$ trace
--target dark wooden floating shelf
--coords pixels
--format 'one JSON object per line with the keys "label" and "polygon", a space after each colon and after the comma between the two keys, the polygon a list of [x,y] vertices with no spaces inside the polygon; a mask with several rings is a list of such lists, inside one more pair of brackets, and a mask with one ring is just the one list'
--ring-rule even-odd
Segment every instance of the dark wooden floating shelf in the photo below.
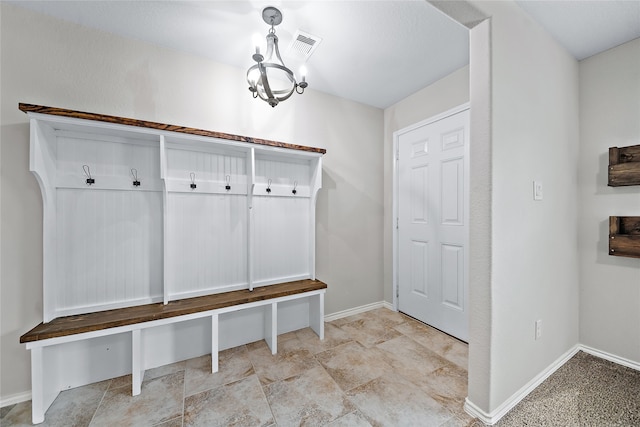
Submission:
{"label": "dark wooden floating shelf", "polygon": [[54,107],[50,107],[23,103],[19,103],[19,110],[28,113],[30,112],[35,113],[89,120],[146,128],[209,137],[275,147],[326,154],[326,149],[304,146],[281,142],[248,137],[200,129],[141,120],[72,110]]}
{"label": "dark wooden floating shelf", "polygon": [[608,186],[614,187],[623,186],[640,185],[640,145],[636,145],[625,147],[609,147]]}
{"label": "dark wooden floating shelf", "polygon": [[640,216],[627,216],[623,217],[617,216],[609,216],[609,255],[640,258]]}

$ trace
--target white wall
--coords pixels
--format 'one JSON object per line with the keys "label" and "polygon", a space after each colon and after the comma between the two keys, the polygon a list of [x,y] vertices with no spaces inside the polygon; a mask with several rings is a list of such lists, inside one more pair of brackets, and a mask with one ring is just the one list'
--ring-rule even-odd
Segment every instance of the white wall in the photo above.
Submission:
{"label": "white wall", "polygon": [[608,148],[640,144],[640,38],[586,59],[580,62],[580,148],[578,181],[580,204],[579,227],[580,283],[580,343],[616,356],[640,363],[640,259],[608,256],[608,216],[640,216],[640,186],[607,187]]}
{"label": "white wall", "polygon": [[[263,102],[251,99],[245,80],[245,70],[228,67],[205,59],[68,23],[0,2],[2,63],[0,116],[1,124],[1,241],[0,304],[1,317],[0,354],[0,401],[30,390],[29,353],[19,342],[19,337],[42,320],[42,201],[36,180],[28,170],[29,129],[26,115],[18,110],[18,103],[23,102],[174,124],[325,148],[323,183],[317,205],[317,277],[328,284],[325,311],[330,313],[383,300],[382,235],[383,219],[383,114],[381,110],[310,90],[273,109]],[[367,245],[362,245],[362,236],[367,236]]]}
{"label": "white wall", "polygon": [[392,254],[393,250],[392,234],[393,220],[392,203],[393,193],[392,189],[394,156],[393,149],[393,133],[399,130],[460,105],[469,102],[469,66],[465,66],[410,96],[384,110],[384,264],[384,300],[393,303],[393,280],[392,276],[393,262]]}
{"label": "white wall", "polygon": [[[430,0],[438,8],[470,29],[471,158],[470,289],[470,335],[468,408],[488,421],[495,421],[513,404],[539,375],[578,345],[579,311],[577,228],[578,213],[577,170],[579,119],[578,63],[514,2],[472,0],[461,2]],[[544,200],[533,202],[533,180],[541,180],[544,185]],[[534,325],[537,318],[543,320],[543,334],[540,340],[534,340]]]}
{"label": "white wall", "polygon": [[492,202],[491,91],[491,21],[487,19],[470,29],[470,97],[471,113],[470,174],[469,271],[469,321],[468,398],[481,411],[488,412],[491,386],[492,300],[491,274],[492,268]]}
{"label": "white wall", "polygon": [[[489,362],[490,388],[486,411],[491,413],[511,398],[532,379],[578,343],[578,296],[577,221],[578,91],[578,63],[564,50],[514,2],[479,2],[473,3],[481,11],[491,17],[490,45],[491,49],[491,201],[491,299],[487,308],[491,314],[491,342]],[[544,200],[534,202],[532,188],[534,179],[544,182]],[[538,340],[534,340],[534,323],[538,318],[543,320],[543,336]],[[486,401],[487,389],[481,395],[470,387],[470,401]],[[471,356],[470,366],[478,360]]]}

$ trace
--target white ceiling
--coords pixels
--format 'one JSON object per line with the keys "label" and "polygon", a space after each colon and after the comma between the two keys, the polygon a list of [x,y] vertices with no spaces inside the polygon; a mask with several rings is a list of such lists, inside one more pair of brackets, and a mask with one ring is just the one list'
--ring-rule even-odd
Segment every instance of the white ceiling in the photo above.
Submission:
{"label": "white ceiling", "polygon": [[516,0],[518,4],[557,40],[563,46],[577,59],[581,60],[634,39],[640,37],[640,0],[573,1],[569,0],[537,1]]}
{"label": "white ceiling", "polygon": [[[311,88],[380,108],[385,108],[467,64],[469,47],[467,30],[447,17],[423,0],[383,1],[379,0],[339,1],[334,0],[288,1],[237,0],[232,1],[17,1],[13,4],[86,26],[209,58],[244,70],[253,64],[251,57],[254,49],[252,39],[254,34],[266,35],[268,28],[261,18],[261,10],[269,4],[280,8],[284,16],[283,23],[276,28],[285,63],[295,71],[294,58],[285,53],[294,33],[299,29],[322,38],[322,42],[307,63],[309,84]],[[518,4],[539,22],[579,60],[640,36],[640,0],[614,1],[519,1]]]}

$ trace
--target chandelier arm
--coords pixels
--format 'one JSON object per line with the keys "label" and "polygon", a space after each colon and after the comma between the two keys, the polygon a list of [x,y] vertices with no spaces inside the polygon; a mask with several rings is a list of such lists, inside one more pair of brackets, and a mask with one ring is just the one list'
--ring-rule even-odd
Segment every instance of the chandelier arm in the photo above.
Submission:
{"label": "chandelier arm", "polygon": [[270,86],[267,78],[266,69],[266,65],[270,65],[268,64],[259,63],[258,66],[259,71],[260,69],[260,81],[265,92],[269,99],[274,98],[273,93]]}
{"label": "chandelier arm", "polygon": [[[250,91],[252,92],[253,98],[256,98],[264,92],[264,90],[260,90],[259,87],[265,87],[260,85],[262,81],[262,76],[255,81],[252,80],[249,76],[255,71],[259,71],[259,65],[257,64],[251,67],[250,67],[247,73],[247,80],[250,86]],[[280,97],[284,95],[288,97],[294,89],[299,93],[296,88],[297,85],[295,85],[290,89],[277,90],[273,90],[269,85],[270,92],[277,99],[283,100]],[[268,98],[264,96],[260,96],[260,98],[266,101]],[[266,68],[271,64],[262,64]],[[274,68],[280,68],[276,63]]]}
{"label": "chandelier arm", "polygon": [[269,62],[271,62],[275,45],[277,51],[277,35],[276,37],[274,33],[269,33],[266,38],[267,40],[267,50],[264,57],[264,61]]}
{"label": "chandelier arm", "polygon": [[275,49],[275,53],[277,58],[282,66],[286,67],[283,60],[282,59],[279,50],[278,40],[277,35],[276,37],[274,33],[275,42],[274,43]]}
{"label": "chandelier arm", "polygon": [[[275,91],[272,90],[273,99],[275,99],[279,101],[283,101],[289,98],[295,90],[295,88],[290,88],[292,89]],[[262,99],[266,101],[270,100],[269,99],[264,92],[265,91],[257,90],[255,93]]]}
{"label": "chandelier arm", "polygon": [[255,80],[255,81],[250,78],[250,76],[252,73],[254,71],[258,69],[258,64],[251,66],[247,71],[247,81],[250,86],[250,87],[255,89],[257,85],[257,80]]}
{"label": "chandelier arm", "polygon": [[[261,63],[262,66],[266,68],[275,68],[285,72],[289,81],[294,84],[296,83],[295,78],[293,73],[288,67],[275,63]],[[266,71],[265,69],[265,73],[266,75]]]}
{"label": "chandelier arm", "polygon": [[257,93],[257,97],[258,97],[264,101],[268,102],[269,100],[269,99],[263,96],[260,92],[255,92]]}
{"label": "chandelier arm", "polygon": [[[288,99],[296,89],[293,88],[289,90],[273,91],[272,90],[273,98],[279,100],[277,101],[282,101]],[[262,91],[257,91],[254,93],[257,93],[260,98],[264,100],[270,99],[265,97]]]}
{"label": "chandelier arm", "polygon": [[284,101],[290,98],[294,92],[295,91],[295,87],[294,87],[284,96],[277,98],[280,101]]}
{"label": "chandelier arm", "polygon": [[274,98],[278,98],[278,100],[280,96],[287,95],[295,90],[293,87],[292,89],[280,90],[273,90],[271,91],[274,96]]}

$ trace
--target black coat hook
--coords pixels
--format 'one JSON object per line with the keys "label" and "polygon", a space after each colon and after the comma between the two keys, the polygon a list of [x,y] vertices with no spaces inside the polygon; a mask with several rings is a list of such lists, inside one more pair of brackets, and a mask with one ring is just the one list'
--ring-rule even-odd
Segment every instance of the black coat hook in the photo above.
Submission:
{"label": "black coat hook", "polygon": [[225,188],[227,191],[231,189],[230,182],[230,175],[226,175],[226,184]]}
{"label": "black coat hook", "polygon": [[272,181],[271,179],[268,179],[268,184],[266,190],[267,193],[270,193],[271,192],[271,188],[270,188]]}
{"label": "black coat hook", "polygon": [[91,176],[90,169],[88,165],[83,165],[83,170],[86,176],[87,176],[86,183],[89,186],[95,183],[95,178],[94,180]]}
{"label": "black coat hook", "polygon": [[195,178],[195,173],[191,172],[193,173],[190,173],[191,182],[190,187],[192,189],[196,189]]}
{"label": "black coat hook", "polygon": [[136,186],[140,186],[140,181],[138,180],[137,173],[137,169],[133,168],[131,170],[131,174],[133,178],[133,185]]}
{"label": "black coat hook", "polygon": [[298,184],[297,181],[294,181],[294,186],[292,192],[294,195],[297,194],[297,189],[296,189]]}

